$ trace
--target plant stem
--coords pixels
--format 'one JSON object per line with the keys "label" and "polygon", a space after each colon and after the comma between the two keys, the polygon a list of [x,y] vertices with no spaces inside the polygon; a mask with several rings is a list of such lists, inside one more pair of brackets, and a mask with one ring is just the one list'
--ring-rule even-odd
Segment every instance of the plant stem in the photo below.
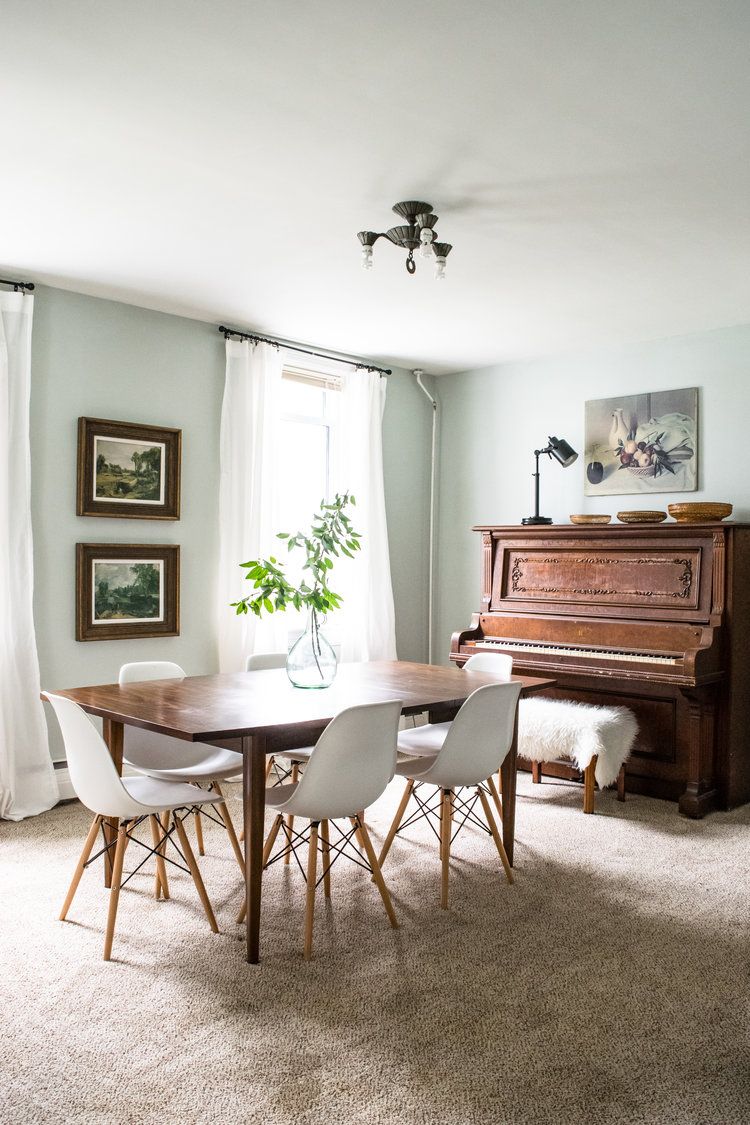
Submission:
{"label": "plant stem", "polygon": [[[318,657],[320,651],[319,633],[316,609],[311,609],[311,626],[312,650],[315,661],[321,680],[323,679],[323,674]],[[316,653],[316,645],[318,650]]]}

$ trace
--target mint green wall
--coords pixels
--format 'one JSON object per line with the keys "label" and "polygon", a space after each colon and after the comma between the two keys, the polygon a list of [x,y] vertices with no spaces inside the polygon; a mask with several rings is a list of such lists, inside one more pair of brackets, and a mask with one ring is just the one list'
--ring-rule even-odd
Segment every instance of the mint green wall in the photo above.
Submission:
{"label": "mint green wall", "polygon": [[[35,613],[42,685],[53,688],[115,681],[121,663],[141,659],[173,659],[192,674],[217,670],[215,610],[219,428],[224,376],[224,341],[212,325],[51,288],[36,289],[32,349],[31,454],[35,573]],[[178,522],[88,518],[75,516],[77,419],[82,415],[173,426],[183,429],[182,516]],[[75,543],[80,542],[178,542],[181,547],[181,636],[173,638],[121,641],[75,642]],[[429,473],[429,407],[408,373],[395,371],[389,382],[384,428],[385,477],[399,653],[403,659],[423,659],[426,651],[426,556]],[[52,756],[62,756],[56,741]]]}
{"label": "mint green wall", "polygon": [[625,508],[661,508],[676,500],[728,500],[735,505],[734,519],[750,519],[750,487],[745,462],[750,405],[750,325],[656,341],[614,350],[506,365],[441,377],[437,382],[442,414],[435,659],[446,660],[452,631],[466,626],[479,605],[479,541],[471,526],[478,523],[514,524],[533,512],[533,451],[551,434],[566,438],[581,454],[584,447],[584,402],[588,399],[690,386],[699,386],[699,491],[691,494],[583,498],[584,458],[565,470],[544,458],[541,468],[541,511],[558,522],[567,522],[570,513],[593,511],[614,513]]}

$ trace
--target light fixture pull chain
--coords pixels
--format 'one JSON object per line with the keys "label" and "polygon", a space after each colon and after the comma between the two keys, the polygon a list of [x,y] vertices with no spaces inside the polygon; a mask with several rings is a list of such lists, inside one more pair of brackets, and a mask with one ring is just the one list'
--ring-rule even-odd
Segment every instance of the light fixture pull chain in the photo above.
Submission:
{"label": "light fixture pull chain", "polygon": [[416,263],[414,260],[414,256],[413,251],[414,250],[410,249],[406,261],[406,266],[407,272],[411,275],[415,274],[416,268]]}

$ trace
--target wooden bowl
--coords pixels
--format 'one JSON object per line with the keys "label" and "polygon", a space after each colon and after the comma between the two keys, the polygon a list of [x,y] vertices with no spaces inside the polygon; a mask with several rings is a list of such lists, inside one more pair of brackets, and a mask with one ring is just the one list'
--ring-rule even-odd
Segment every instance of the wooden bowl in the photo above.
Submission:
{"label": "wooden bowl", "polygon": [[693,502],[689,503],[668,504],[668,509],[671,516],[678,522],[692,523],[699,522],[718,522],[728,517],[733,512],[733,505],[729,503],[707,502]]}
{"label": "wooden bowl", "polygon": [[578,525],[601,525],[609,523],[611,519],[611,515],[605,514],[571,514],[569,517],[571,523]]}
{"label": "wooden bowl", "polygon": [[622,511],[617,513],[617,517],[620,522],[627,523],[659,523],[667,519],[667,513],[663,511],[653,511],[649,510],[637,511]]}

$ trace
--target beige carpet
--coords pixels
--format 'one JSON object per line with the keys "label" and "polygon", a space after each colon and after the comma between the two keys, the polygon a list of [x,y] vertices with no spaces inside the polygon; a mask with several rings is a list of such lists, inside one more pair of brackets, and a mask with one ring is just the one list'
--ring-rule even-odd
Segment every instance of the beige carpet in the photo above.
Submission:
{"label": "beige carpet", "polygon": [[[239,875],[223,834],[212,828],[202,866],[223,933],[210,934],[187,875],[172,877],[173,901],[158,904],[150,897],[152,878],[140,875],[122,896],[112,964],[100,961],[106,903],[99,872],[87,872],[67,924],[55,921],[89,818],[80,805],[65,806],[23,824],[0,823],[0,1121],[17,1122],[257,1122],[272,1125],[535,1123],[736,1123],[750,1121],[748,1054],[749,809],[688,822],[670,804],[634,797],[621,806],[609,792],[598,796],[599,816],[582,815],[580,789],[553,781],[537,788],[522,774],[518,814],[517,883],[506,885],[490,840],[472,829],[460,839],[452,872],[450,913],[438,908],[439,867],[433,839],[424,829],[396,842],[385,869],[402,926],[391,932],[373,885],[361,869],[341,863],[333,870],[333,906],[317,913],[315,962],[301,961],[303,882],[297,870],[273,868],[266,878],[262,967],[246,965],[234,916],[239,900]],[[381,837],[397,795],[393,787],[370,817]]]}

